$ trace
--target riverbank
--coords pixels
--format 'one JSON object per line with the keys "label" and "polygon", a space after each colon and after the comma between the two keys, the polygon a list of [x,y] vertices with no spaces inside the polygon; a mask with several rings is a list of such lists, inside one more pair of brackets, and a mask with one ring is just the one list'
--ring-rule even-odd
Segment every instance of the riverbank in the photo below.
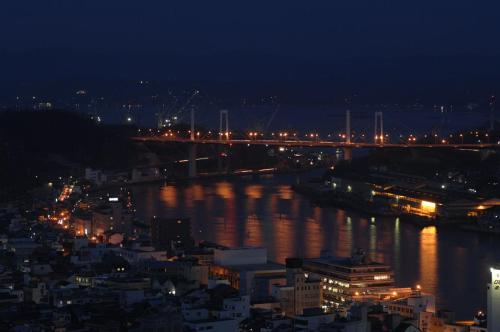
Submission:
{"label": "riverbank", "polygon": [[[320,184],[308,183],[292,184],[292,189],[296,192],[308,198],[315,204],[319,206],[328,206],[355,211],[369,217],[392,217],[397,218],[403,222],[409,223],[421,228],[430,226],[449,227],[456,227],[461,228],[471,223],[475,219],[469,218],[432,218],[425,216],[415,214],[405,213],[403,211],[393,209],[389,206],[371,201],[365,199],[359,195],[352,193],[347,195],[342,192],[332,190]],[[487,229],[479,229],[470,225],[466,230],[487,232]],[[500,234],[500,232],[495,232],[491,234]]]}
{"label": "riverbank", "polygon": [[200,172],[194,179],[187,176],[180,176],[178,175],[174,176],[153,178],[135,181],[116,181],[103,184],[96,189],[103,190],[115,188],[131,186],[129,187],[151,184],[184,184],[193,181],[197,181],[218,180],[222,179],[231,180],[241,178],[256,178],[271,175],[305,174],[323,168],[311,167],[312,168],[300,169],[290,169],[270,168],[254,170],[251,169],[237,170],[227,173],[215,172]]}

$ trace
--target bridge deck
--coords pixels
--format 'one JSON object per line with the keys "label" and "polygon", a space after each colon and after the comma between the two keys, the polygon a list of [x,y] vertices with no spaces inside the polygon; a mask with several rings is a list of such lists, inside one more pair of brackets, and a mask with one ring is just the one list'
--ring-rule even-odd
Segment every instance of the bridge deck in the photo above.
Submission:
{"label": "bridge deck", "polygon": [[238,139],[221,140],[213,139],[197,139],[193,140],[186,138],[159,137],[135,137],[132,139],[139,141],[169,142],[174,143],[206,144],[223,145],[259,145],[272,146],[295,147],[313,147],[336,148],[356,148],[360,149],[367,148],[428,148],[461,149],[500,149],[500,145],[491,143],[465,144],[446,143],[444,144],[430,144],[414,143],[410,144],[398,143],[351,143],[330,141],[292,140],[260,140]]}

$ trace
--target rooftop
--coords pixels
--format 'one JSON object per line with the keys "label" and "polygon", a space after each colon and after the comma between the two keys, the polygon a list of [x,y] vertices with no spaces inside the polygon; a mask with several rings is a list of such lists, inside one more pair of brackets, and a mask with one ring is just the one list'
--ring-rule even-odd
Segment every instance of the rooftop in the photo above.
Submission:
{"label": "rooftop", "polygon": [[224,267],[232,270],[243,271],[250,271],[269,270],[281,270],[285,271],[285,266],[282,264],[277,263],[273,262],[266,262],[268,263],[258,264],[238,265],[224,266]]}
{"label": "rooftop", "polygon": [[389,268],[389,266],[385,264],[377,262],[371,262],[360,260],[353,259],[352,257],[324,257],[320,258],[305,259],[306,263],[310,262],[325,265],[337,266],[348,267],[385,267]]}

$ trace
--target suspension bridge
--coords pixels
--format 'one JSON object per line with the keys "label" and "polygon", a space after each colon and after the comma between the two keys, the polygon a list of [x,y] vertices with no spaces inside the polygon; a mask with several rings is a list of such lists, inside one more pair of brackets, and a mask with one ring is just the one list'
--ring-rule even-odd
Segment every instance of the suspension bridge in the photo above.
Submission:
{"label": "suspension bridge", "polygon": [[220,111],[219,124],[219,130],[215,134],[211,131],[203,135],[195,129],[195,114],[192,108],[190,119],[190,129],[185,133],[174,134],[171,130],[160,134],[152,133],[132,138],[137,141],[148,142],[163,142],[185,144],[189,145],[189,177],[196,177],[196,146],[204,144],[227,146],[238,145],[261,145],[275,147],[301,147],[342,149],[346,160],[352,159],[352,149],[451,149],[474,150],[500,150],[500,142],[479,141],[472,143],[464,143],[462,133],[457,141],[438,138],[436,134],[433,142],[423,142],[412,135],[405,141],[391,142],[387,139],[388,135],[384,133],[384,121],[382,112],[374,112],[374,130],[373,141],[355,142],[351,133],[351,116],[350,111],[346,111],[345,122],[345,134],[341,135],[338,141],[331,139],[321,139],[318,133],[306,134],[303,139],[296,133],[283,132],[272,133],[271,137],[266,137],[264,133],[252,131],[243,135],[236,135],[231,132],[229,126],[229,112],[225,110]]}

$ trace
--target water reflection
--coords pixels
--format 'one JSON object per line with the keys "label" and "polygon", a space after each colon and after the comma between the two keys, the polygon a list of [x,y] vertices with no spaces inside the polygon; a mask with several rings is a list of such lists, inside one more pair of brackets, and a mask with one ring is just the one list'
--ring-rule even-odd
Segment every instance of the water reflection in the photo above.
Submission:
{"label": "water reflection", "polygon": [[339,210],[337,214],[337,219],[334,221],[336,225],[334,225],[338,230],[336,240],[335,242],[336,246],[336,255],[344,257],[351,255],[354,250],[353,246],[352,231],[353,228],[352,223],[352,218],[349,216],[345,217],[345,213],[343,210]]}
{"label": "water reflection", "polygon": [[293,197],[293,190],[287,185],[282,185],[277,188],[280,198],[280,199],[287,200],[291,200]]}
{"label": "water reflection", "polygon": [[191,197],[194,201],[203,201],[205,196],[204,193],[204,188],[202,185],[198,184],[193,184],[195,185],[190,186],[192,194]]}
{"label": "water reflection", "polygon": [[437,294],[437,283],[439,279],[438,270],[437,239],[437,228],[433,226],[431,227],[427,227],[422,230],[420,234],[420,283],[425,290],[434,294]]}
{"label": "water reflection", "polygon": [[377,249],[377,229],[376,225],[372,223],[369,227],[369,256],[372,261],[377,261],[376,253]]}
{"label": "water reflection", "polygon": [[164,204],[166,204],[167,207],[172,208],[176,208],[178,204],[177,202],[178,194],[179,194],[177,189],[173,186],[168,185],[161,188],[161,199]]}
{"label": "water reflection", "polygon": [[216,186],[216,194],[225,199],[233,199],[234,197],[233,185],[231,183],[227,182],[217,182],[215,188]]}
{"label": "water reflection", "polygon": [[[270,259],[281,262],[290,256],[318,256],[323,249],[336,256],[349,256],[355,248],[364,248],[369,254],[369,258],[392,265],[396,273],[398,286],[413,286],[420,283],[425,290],[433,292],[438,296],[438,303],[457,311],[459,318],[468,318],[471,313],[486,306],[484,286],[487,281],[489,265],[499,261],[500,241],[485,241],[480,235],[443,229],[438,233],[434,227],[421,229],[392,218],[366,218],[354,213],[327,207],[321,208],[313,206],[309,200],[293,192],[287,183],[293,183],[293,178],[284,176],[279,178],[254,181],[221,181],[210,183],[195,183],[178,187],[170,185],[160,186],[150,184],[132,187],[138,217],[146,221],[154,215],[162,217],[190,216],[195,239],[213,241],[230,246],[267,246]],[[467,296],[465,303],[462,296]],[[463,303],[458,308],[456,303]]]}
{"label": "water reflection", "polygon": [[245,189],[246,196],[253,199],[258,199],[262,198],[262,195],[263,189],[262,185],[248,185]]}
{"label": "water reflection", "polygon": [[394,244],[393,248],[394,256],[394,265],[393,267],[396,275],[399,275],[401,270],[400,250],[400,241],[401,237],[400,226],[400,219],[398,218],[397,217],[394,223]]}

